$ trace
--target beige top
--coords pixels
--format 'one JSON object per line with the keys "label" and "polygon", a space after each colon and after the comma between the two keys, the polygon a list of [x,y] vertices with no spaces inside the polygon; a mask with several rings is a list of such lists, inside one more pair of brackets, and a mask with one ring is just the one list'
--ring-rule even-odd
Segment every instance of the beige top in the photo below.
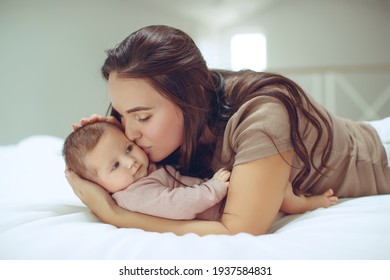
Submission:
{"label": "beige top", "polygon": [[[313,168],[309,176],[301,187],[302,191],[311,194],[317,194],[325,192],[328,188],[332,188],[338,197],[354,197],[373,194],[390,193],[390,168],[387,164],[387,160],[384,148],[376,131],[368,124],[361,122],[356,122],[334,116],[313,100],[310,99],[317,108],[324,114],[331,124],[334,133],[333,146],[328,165],[332,168],[325,172],[325,176],[320,176]],[[292,149],[290,138],[290,127],[288,113],[284,106],[278,99],[264,96],[259,96],[243,104],[231,118],[226,126],[223,141],[217,142],[216,155],[220,155],[229,162],[229,168],[240,164],[269,156]],[[300,126],[303,131],[303,139],[308,149],[309,154],[312,149],[315,135],[312,126],[308,126],[304,119],[300,117]],[[315,163],[320,161],[327,133],[324,129],[323,136],[315,155]],[[297,159],[295,156],[290,178],[291,183],[299,172]],[[212,166],[215,171],[224,164],[218,163],[214,158]],[[274,141],[273,143],[267,135],[271,136]]]}

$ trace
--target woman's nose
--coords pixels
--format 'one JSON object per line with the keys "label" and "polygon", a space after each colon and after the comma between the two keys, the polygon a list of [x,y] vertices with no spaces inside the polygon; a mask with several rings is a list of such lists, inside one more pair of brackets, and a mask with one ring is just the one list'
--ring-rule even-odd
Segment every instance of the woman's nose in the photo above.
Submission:
{"label": "woman's nose", "polygon": [[125,134],[129,140],[134,142],[140,138],[142,134],[141,133],[139,130],[135,129],[134,128],[127,125],[125,127]]}

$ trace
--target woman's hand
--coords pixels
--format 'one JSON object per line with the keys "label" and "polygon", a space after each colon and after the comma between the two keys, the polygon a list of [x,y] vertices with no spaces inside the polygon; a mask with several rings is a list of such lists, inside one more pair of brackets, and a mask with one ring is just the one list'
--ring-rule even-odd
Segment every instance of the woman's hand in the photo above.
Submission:
{"label": "woman's hand", "polygon": [[112,123],[122,129],[121,123],[115,118],[116,117],[110,116],[106,117],[97,115],[98,114],[94,114],[87,118],[82,118],[78,124],[72,124],[72,127],[75,132],[78,128],[79,128],[88,124],[94,123],[97,122],[107,122]]}
{"label": "woman's hand", "polygon": [[108,216],[113,209],[117,205],[107,191],[97,184],[81,178],[73,171],[67,168],[65,171],[65,175],[68,182],[72,187],[74,192],[80,199],[96,216],[103,221],[107,221]]}

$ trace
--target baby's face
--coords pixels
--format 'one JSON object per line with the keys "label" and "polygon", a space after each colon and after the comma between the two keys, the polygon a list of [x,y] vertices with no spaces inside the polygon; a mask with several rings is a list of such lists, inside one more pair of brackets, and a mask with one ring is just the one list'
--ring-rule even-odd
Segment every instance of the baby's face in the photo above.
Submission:
{"label": "baby's face", "polygon": [[97,176],[94,180],[108,191],[114,193],[124,189],[137,180],[148,175],[148,171],[149,161],[147,156],[143,150],[127,139],[123,132],[114,127],[109,127],[101,137],[95,148],[86,155],[85,162],[87,167],[96,171]]}

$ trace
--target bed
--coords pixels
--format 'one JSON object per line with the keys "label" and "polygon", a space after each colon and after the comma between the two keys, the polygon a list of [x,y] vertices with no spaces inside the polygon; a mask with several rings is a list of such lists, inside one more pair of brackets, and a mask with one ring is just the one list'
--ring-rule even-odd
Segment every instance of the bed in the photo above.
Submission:
{"label": "bed", "polygon": [[343,199],[335,206],[325,209],[320,209],[300,215],[284,215],[280,213],[275,220],[269,233],[262,236],[254,236],[244,233],[233,236],[224,236],[210,235],[203,237],[192,234],[177,236],[171,233],[160,234],[136,229],[122,229],[103,223],[82,204],[72,191],[64,176],[64,164],[61,154],[63,139],[46,135],[35,135],[27,138],[14,145],[0,146],[0,259],[7,260],[82,260],[86,259],[97,260],[140,260],[165,259],[208,260],[215,259],[222,260],[235,259],[256,260],[265,259],[276,260],[297,259],[338,260],[343,259],[390,260],[390,195],[374,196],[350,199]]}

